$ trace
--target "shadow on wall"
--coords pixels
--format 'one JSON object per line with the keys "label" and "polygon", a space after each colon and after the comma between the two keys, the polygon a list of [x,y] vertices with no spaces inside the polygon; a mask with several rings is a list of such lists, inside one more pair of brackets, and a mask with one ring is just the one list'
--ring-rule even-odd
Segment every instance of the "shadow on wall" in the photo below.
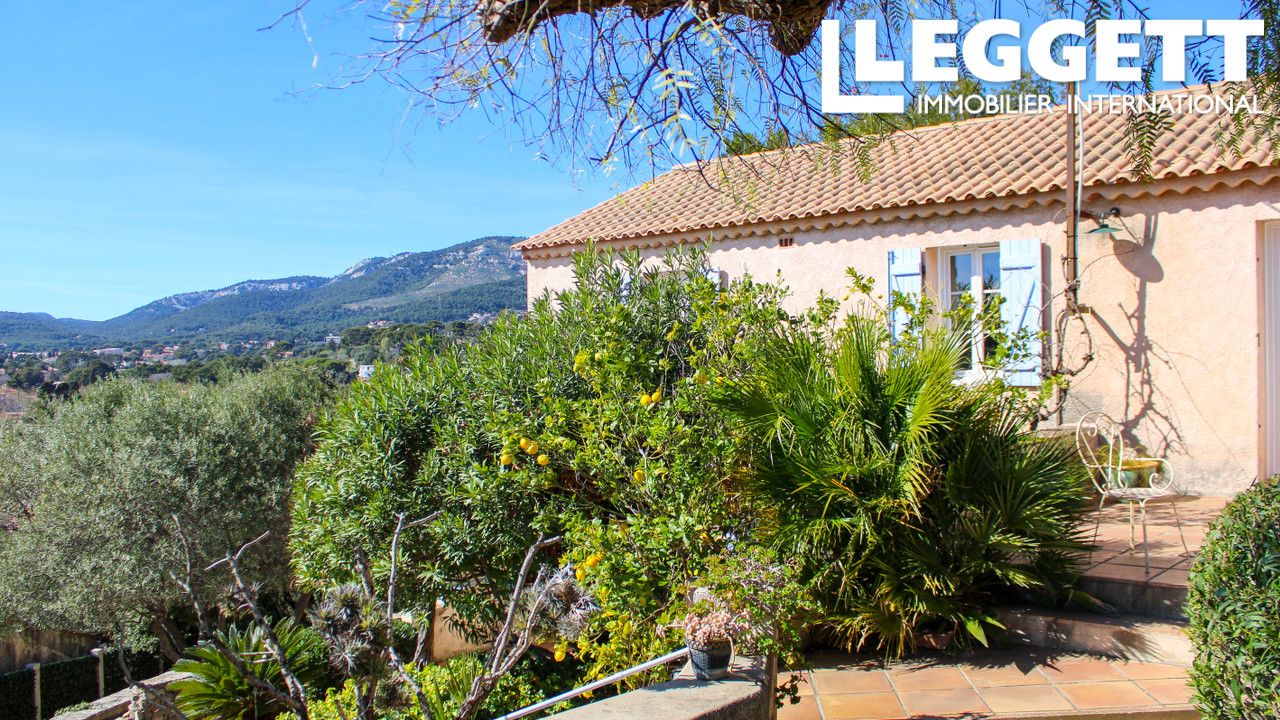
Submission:
{"label": "shadow on wall", "polygon": [[1116,419],[1122,426],[1126,442],[1140,445],[1157,458],[1182,453],[1185,449],[1178,421],[1172,411],[1173,403],[1154,381],[1153,365],[1158,365],[1174,375],[1180,375],[1171,353],[1150,338],[1147,329],[1148,299],[1149,285],[1164,280],[1164,270],[1155,254],[1159,222],[1156,216],[1150,215],[1145,221],[1140,238],[1136,237],[1128,227],[1111,237],[1112,252],[1094,262],[1114,259],[1137,280],[1133,296],[1133,305],[1126,309],[1124,298],[1115,304],[1123,314],[1126,327],[1116,327],[1095,312],[1092,320],[1123,354],[1125,360],[1123,410]]}

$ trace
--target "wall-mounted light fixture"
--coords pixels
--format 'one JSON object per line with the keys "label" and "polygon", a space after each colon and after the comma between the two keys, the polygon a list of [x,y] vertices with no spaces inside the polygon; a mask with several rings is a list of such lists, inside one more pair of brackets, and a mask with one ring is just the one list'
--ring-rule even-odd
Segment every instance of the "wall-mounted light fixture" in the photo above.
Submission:
{"label": "wall-mounted light fixture", "polygon": [[1111,225],[1108,221],[1112,218],[1118,218],[1122,215],[1119,207],[1114,207],[1103,213],[1097,214],[1082,210],[1081,215],[1094,220],[1098,223],[1098,227],[1084,234],[1095,236],[1113,235],[1122,231]]}

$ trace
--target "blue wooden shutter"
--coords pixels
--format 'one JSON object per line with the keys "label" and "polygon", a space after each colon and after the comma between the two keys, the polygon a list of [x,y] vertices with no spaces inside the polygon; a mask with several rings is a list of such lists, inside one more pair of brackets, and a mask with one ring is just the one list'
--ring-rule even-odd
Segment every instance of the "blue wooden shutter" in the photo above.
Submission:
{"label": "blue wooden shutter", "polygon": [[[922,291],[922,251],[918,248],[905,248],[889,251],[888,258],[889,293],[885,302],[892,303],[895,292],[908,297],[918,298]],[[895,341],[900,338],[909,320],[907,315],[902,308],[894,308],[891,317],[891,328],[892,336]]]}
{"label": "blue wooden shutter", "polygon": [[1002,319],[1011,334],[1025,329],[1032,336],[1027,348],[1029,356],[1018,360],[1008,370],[1006,381],[1015,386],[1037,386],[1041,383],[1043,312],[1042,285],[1042,252],[1040,243],[1037,239],[1003,241],[1000,245],[1001,291],[1004,301],[1002,308]]}

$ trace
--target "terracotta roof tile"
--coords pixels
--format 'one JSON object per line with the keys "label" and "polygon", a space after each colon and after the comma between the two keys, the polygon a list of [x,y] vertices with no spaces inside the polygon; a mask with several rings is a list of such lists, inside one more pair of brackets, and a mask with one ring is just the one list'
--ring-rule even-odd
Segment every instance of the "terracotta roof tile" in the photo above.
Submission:
{"label": "terracotta roof tile", "polygon": [[[900,132],[871,150],[872,176],[860,176],[850,140],[837,145],[813,145],[717,161],[701,171],[693,166],[682,166],[629,190],[516,245],[520,249],[633,239],[690,232],[707,232],[748,225],[859,212],[1031,194],[1064,189],[1066,182],[1064,108],[1051,113],[1000,116]],[[1172,127],[1159,142],[1152,165],[1153,177],[1160,179],[1233,171],[1271,165],[1271,148],[1267,143],[1245,141],[1240,155],[1222,150],[1214,137],[1225,117],[1217,114],[1181,114],[1172,116]],[[1130,162],[1125,115],[1097,112],[1083,114],[1084,181],[1087,186],[1125,184],[1140,181]]]}

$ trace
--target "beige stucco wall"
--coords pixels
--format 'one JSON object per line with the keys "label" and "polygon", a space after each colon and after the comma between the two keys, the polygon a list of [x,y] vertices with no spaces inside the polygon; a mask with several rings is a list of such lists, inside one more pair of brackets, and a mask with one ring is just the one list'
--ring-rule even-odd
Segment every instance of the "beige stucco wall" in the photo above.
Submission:
{"label": "beige stucco wall", "polygon": [[[1201,494],[1233,494],[1258,476],[1262,441],[1259,259],[1261,227],[1280,216],[1280,173],[1265,169],[1239,175],[1270,184],[1199,190],[1193,181],[1176,181],[1153,189],[1178,191],[1155,196],[1150,188],[1112,188],[1087,198],[1086,207],[1097,211],[1117,205],[1133,235],[1083,236],[1079,244],[1081,279],[1080,301],[1094,312],[1071,321],[1062,337],[1053,337],[1073,360],[1091,351],[1094,358],[1074,380],[1061,420],[1068,425],[1090,410],[1102,410],[1125,423],[1133,440],[1172,460],[1180,487]],[[790,310],[797,311],[811,304],[821,289],[839,298],[846,288],[845,268],[852,267],[873,278],[882,292],[887,281],[887,250],[902,247],[934,248],[1035,238],[1045,245],[1045,282],[1051,306],[1046,313],[1046,330],[1063,309],[1061,257],[1065,251],[1064,206],[1057,197],[1040,197],[1029,208],[965,206],[967,214],[861,222],[838,222],[825,229],[778,232],[737,239],[714,240],[708,262],[733,277],[749,274],[758,280],[778,280],[791,289]],[[529,298],[572,285],[572,263],[568,257],[542,257],[528,253]],[[937,253],[926,253],[926,284],[931,286],[938,276]],[[794,247],[778,247],[779,236],[795,238]],[[656,261],[661,249],[642,250]]]}

